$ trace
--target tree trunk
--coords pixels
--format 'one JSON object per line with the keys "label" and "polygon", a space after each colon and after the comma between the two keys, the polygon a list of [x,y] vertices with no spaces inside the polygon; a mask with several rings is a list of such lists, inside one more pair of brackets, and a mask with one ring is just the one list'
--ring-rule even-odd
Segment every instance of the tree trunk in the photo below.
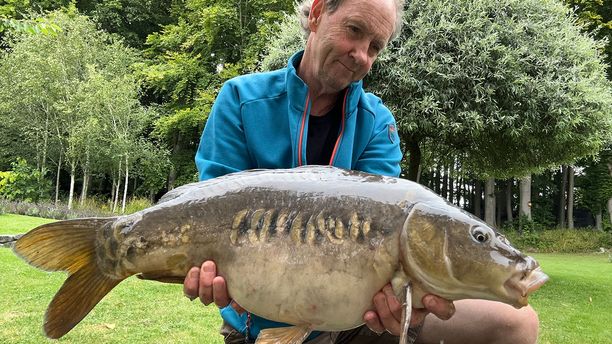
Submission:
{"label": "tree trunk", "polygon": [[128,187],[129,175],[129,171],[128,156],[126,153],[125,162],[125,174],[124,189],[122,203],[122,207],[121,212],[123,213],[125,212],[127,195]]}
{"label": "tree trunk", "polygon": [[532,220],[531,209],[531,175],[522,178],[520,182],[520,210],[519,214],[521,217],[525,217],[530,221]]}
{"label": "tree trunk", "polygon": [[567,225],[569,229],[574,229],[574,217],[573,213],[574,207],[574,170],[573,166],[568,166],[568,182],[567,201],[568,199],[567,208]]}
{"label": "tree trunk", "polygon": [[408,151],[409,155],[408,175],[408,179],[414,181],[418,182],[421,163],[422,154],[418,143],[413,140],[409,138],[405,141],[406,143],[406,147]]}
{"label": "tree trunk", "polygon": [[[612,225],[612,196],[610,199],[609,197],[607,204],[608,214],[610,218],[610,222]],[[608,163],[607,165],[609,170],[610,175],[612,176],[612,163]]]}
{"label": "tree trunk", "polygon": [[595,229],[599,231],[601,231],[603,230],[602,219],[602,212],[601,210],[596,214],[595,215],[595,222],[596,224]]}
{"label": "tree trunk", "polygon": [[612,198],[610,198],[607,203],[607,206],[608,214],[610,218],[610,222],[612,225]]}
{"label": "tree trunk", "polygon": [[474,193],[474,215],[477,217],[482,219],[482,210],[481,212],[482,204],[482,184],[480,180],[475,180]]}
{"label": "tree trunk", "polygon": [[[169,191],[173,189],[177,174],[176,167],[175,169],[174,164],[171,164],[170,173],[169,171],[168,179],[167,188]],[[175,140],[173,145],[172,154],[175,155],[179,154],[181,150],[182,135],[179,133],[174,136]]]}
{"label": "tree trunk", "polygon": [[60,154],[58,162],[56,179],[55,192],[55,204],[57,207],[59,200],[59,187],[60,177],[62,162],[62,155],[60,151]]}
{"label": "tree trunk", "polygon": [[433,190],[434,190],[436,194],[440,195],[441,193],[441,187],[440,189],[441,183],[441,170],[439,165],[437,164],[436,163],[435,172],[435,176],[433,179],[434,186]]}
{"label": "tree trunk", "polygon": [[89,171],[87,170],[85,170],[83,174],[83,180],[81,193],[80,198],[80,205],[84,205],[85,202],[87,197],[88,188],[89,180],[90,180]]}
{"label": "tree trunk", "polygon": [[495,212],[496,208],[495,191],[495,178],[490,178],[486,180],[485,187],[485,222],[492,226],[495,226]]}
{"label": "tree trunk", "polygon": [[442,174],[443,172],[442,179],[442,183],[441,196],[446,199],[448,200],[448,167],[444,166],[442,169]]}
{"label": "tree trunk", "polygon": [[50,115],[46,114],[45,125],[45,129],[43,135],[43,146],[42,150],[43,150],[42,154],[40,170],[42,174],[46,170],[46,166],[47,152],[48,147],[49,125],[49,116]]}
{"label": "tree trunk", "polygon": [[495,216],[496,222],[495,222],[497,226],[501,226],[502,222],[501,214],[504,206],[503,204],[504,198],[500,192],[494,192],[494,194],[496,201],[496,214]]}
{"label": "tree trunk", "polygon": [[89,170],[90,159],[89,158],[89,151],[87,151],[85,160],[85,164],[83,166],[83,182],[80,199],[80,204],[83,205],[86,200],[87,196],[88,188],[90,179]]}
{"label": "tree trunk", "polygon": [[[116,177],[112,176],[112,183],[111,192],[110,194],[111,196],[109,200],[109,208],[112,209],[114,201],[116,186],[117,183],[115,178]],[[110,174],[112,175],[112,173]]]}
{"label": "tree trunk", "polygon": [[449,172],[448,176],[449,180],[448,185],[449,183],[449,202],[453,203],[454,204],[458,204],[458,199],[456,203],[455,202],[455,179],[453,178],[455,167],[455,162],[453,161],[450,166],[449,168]]}
{"label": "tree trunk", "polygon": [[115,213],[117,209],[118,202],[119,196],[119,192],[121,185],[121,178],[122,164],[122,160],[119,160],[119,163],[117,175],[117,183],[113,200],[112,212]]}
{"label": "tree trunk", "polygon": [[512,210],[513,212],[512,202],[513,196],[512,192],[513,188],[513,181],[514,180],[510,179],[507,181],[506,190],[506,202],[505,200],[506,206],[507,220],[510,224],[513,220],[513,215]]}
{"label": "tree trunk", "polygon": [[72,209],[73,198],[74,196],[75,177],[76,171],[76,167],[74,163],[71,164],[70,173],[70,184],[68,202],[68,209]]}
{"label": "tree trunk", "polygon": [[567,183],[568,169],[566,165],[562,165],[561,168],[562,172],[561,173],[561,178],[559,191],[559,199],[558,220],[558,224],[560,228],[566,228],[566,221],[565,223],[566,216],[566,212],[567,196],[566,198]]}

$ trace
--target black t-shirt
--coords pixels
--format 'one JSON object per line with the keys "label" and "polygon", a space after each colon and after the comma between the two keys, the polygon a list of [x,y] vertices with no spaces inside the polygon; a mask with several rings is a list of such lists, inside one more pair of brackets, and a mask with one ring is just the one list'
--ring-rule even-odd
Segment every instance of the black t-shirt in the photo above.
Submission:
{"label": "black t-shirt", "polygon": [[309,116],[308,132],[306,149],[307,151],[307,163],[310,165],[329,165],[331,156],[337,140],[339,132],[342,113],[342,101],[337,101],[333,109],[323,116]]}

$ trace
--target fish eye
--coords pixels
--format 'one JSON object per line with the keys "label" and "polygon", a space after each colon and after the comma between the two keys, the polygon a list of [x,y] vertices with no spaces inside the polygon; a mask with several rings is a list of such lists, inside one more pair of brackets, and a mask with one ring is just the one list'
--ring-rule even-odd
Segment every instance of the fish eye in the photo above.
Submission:
{"label": "fish eye", "polygon": [[489,231],[488,231],[481,227],[476,227],[471,230],[471,235],[474,240],[478,243],[484,243],[488,242],[491,236],[490,235]]}

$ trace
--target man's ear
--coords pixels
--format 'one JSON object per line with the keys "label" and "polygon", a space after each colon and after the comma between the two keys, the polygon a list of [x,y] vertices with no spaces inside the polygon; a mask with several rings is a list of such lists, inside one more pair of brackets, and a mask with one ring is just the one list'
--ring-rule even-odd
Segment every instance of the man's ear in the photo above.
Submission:
{"label": "man's ear", "polygon": [[310,10],[309,15],[308,22],[310,31],[315,32],[318,27],[323,10],[324,6],[325,0],[314,0]]}

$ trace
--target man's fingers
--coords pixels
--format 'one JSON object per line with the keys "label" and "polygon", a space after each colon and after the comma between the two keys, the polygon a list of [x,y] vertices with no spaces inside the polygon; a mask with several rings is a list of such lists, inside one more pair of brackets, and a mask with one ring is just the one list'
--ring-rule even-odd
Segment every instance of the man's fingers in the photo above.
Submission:
{"label": "man's fingers", "polygon": [[184,295],[191,300],[195,299],[198,294],[198,288],[200,269],[199,267],[192,267],[188,272],[185,278],[183,288],[184,286]]}
{"label": "man's fingers", "polygon": [[390,284],[387,284],[382,290],[385,295],[385,299],[393,317],[394,317],[397,322],[401,322],[402,316],[403,306],[396,297],[392,287]]}
{"label": "man's fingers", "polygon": [[199,282],[198,295],[202,303],[208,305],[214,301],[213,297],[214,297],[213,281],[216,276],[216,266],[214,262],[210,261],[206,261],[201,265],[201,270],[199,276]]}
{"label": "man's fingers", "polygon": [[214,301],[217,306],[221,308],[229,305],[231,300],[228,294],[227,287],[225,281],[223,277],[218,276],[213,279],[212,284],[213,293],[214,297]]}
{"label": "man's fingers", "polygon": [[433,295],[425,295],[422,300],[424,305],[427,310],[437,316],[439,319],[446,320],[450,319],[455,313],[455,308],[453,302]]}
{"label": "man's fingers", "polygon": [[385,329],[394,335],[398,335],[400,332],[401,325],[399,320],[396,319],[391,310],[388,303],[387,298],[384,292],[378,292],[374,297],[373,301],[380,321]]}
{"label": "man's fingers", "polygon": [[383,326],[378,317],[377,313],[373,311],[367,311],[364,315],[363,319],[367,327],[374,332],[380,334],[384,332],[385,330],[384,326]]}

